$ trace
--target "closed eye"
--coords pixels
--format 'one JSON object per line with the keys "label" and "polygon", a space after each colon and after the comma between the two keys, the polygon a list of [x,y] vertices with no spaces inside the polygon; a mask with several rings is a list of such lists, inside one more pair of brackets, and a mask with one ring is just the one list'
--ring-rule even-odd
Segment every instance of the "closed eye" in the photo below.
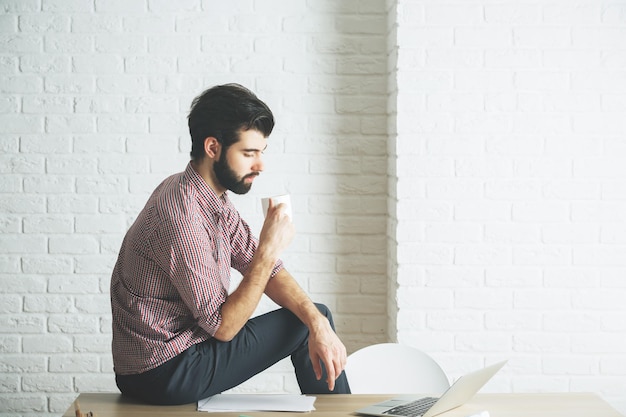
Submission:
{"label": "closed eye", "polygon": [[243,152],[244,156],[249,157],[256,157],[257,155],[264,154],[264,150],[252,149],[244,149]]}

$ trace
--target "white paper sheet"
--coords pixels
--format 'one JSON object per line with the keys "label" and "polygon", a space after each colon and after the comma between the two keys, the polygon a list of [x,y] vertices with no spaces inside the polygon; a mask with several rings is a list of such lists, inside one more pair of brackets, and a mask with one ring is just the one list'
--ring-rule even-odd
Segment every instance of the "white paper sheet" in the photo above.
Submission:
{"label": "white paper sheet", "polygon": [[302,412],[309,412],[315,409],[313,405],[317,397],[293,394],[217,394],[217,395],[200,400],[197,407],[198,411],[215,412],[225,412],[264,411],[279,411]]}

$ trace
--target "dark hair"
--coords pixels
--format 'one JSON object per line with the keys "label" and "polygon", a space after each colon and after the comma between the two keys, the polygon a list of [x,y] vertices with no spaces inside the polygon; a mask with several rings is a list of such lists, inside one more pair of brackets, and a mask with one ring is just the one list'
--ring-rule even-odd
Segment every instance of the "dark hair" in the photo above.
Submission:
{"label": "dark hair", "polygon": [[266,137],[270,135],[274,126],[274,117],[269,107],[252,92],[243,86],[234,83],[211,87],[198,96],[193,100],[188,118],[189,131],[191,136],[192,146],[190,154],[193,161],[198,161],[204,159],[204,142],[207,137],[214,137],[222,144],[225,149],[238,141],[240,132],[251,129],[257,130]]}

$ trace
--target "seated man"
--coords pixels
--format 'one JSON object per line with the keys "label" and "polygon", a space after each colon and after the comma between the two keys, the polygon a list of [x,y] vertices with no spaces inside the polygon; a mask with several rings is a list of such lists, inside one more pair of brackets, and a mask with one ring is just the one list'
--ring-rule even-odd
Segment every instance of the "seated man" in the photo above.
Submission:
{"label": "seated man", "polygon": [[[154,404],[178,404],[194,402],[234,387],[290,355],[301,392],[307,394],[350,392],[345,373],[346,349],[335,333],[331,314],[325,306],[313,303],[285,268],[279,256],[292,240],[295,230],[283,204],[270,205],[258,240],[230,200],[227,190],[241,195],[249,191],[255,178],[264,168],[262,155],[274,125],[273,115],[267,105],[242,86],[230,84],[209,88],[193,101],[188,120],[192,143],[191,160],[183,172],[170,176],[157,187],[125,236],[111,279],[111,295],[113,336],[112,349],[116,383],[123,394]],[[264,293],[282,308],[251,319]],[[244,275],[240,284],[229,296],[230,267]]]}

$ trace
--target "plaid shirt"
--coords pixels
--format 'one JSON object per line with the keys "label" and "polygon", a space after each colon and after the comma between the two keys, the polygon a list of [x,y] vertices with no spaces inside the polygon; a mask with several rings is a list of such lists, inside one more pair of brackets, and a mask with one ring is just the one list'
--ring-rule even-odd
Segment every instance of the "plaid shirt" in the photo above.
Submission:
{"label": "plaid shirt", "polygon": [[[169,177],[157,187],[125,236],[112,274],[110,291],[112,311],[112,349],[115,372],[120,375],[137,374],[154,368],[173,358],[193,345],[210,339],[221,324],[221,307],[228,295],[231,267],[244,274],[259,243],[225,193],[219,198],[189,163],[184,172]],[[273,277],[282,267],[282,261],[278,261],[272,272]]]}

